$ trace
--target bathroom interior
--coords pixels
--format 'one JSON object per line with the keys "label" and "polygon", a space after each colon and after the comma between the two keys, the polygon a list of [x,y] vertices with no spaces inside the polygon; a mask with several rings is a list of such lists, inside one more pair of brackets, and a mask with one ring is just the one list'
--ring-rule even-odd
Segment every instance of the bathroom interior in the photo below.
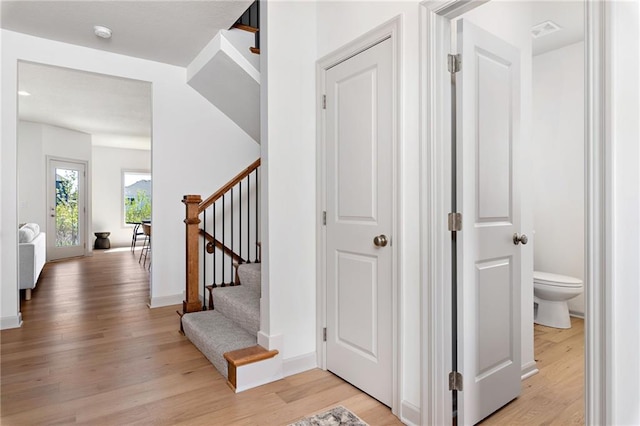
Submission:
{"label": "bathroom interior", "polygon": [[[571,328],[567,311],[573,316],[584,318],[584,301],[584,182],[584,39],[582,27],[582,8],[563,2],[563,13],[553,14],[559,22],[551,20],[535,23],[532,29],[533,45],[533,99],[532,174],[534,237],[534,317],[537,324],[557,328]],[[548,38],[550,42],[556,33],[555,38],[565,37],[566,41],[546,46],[535,41]]]}

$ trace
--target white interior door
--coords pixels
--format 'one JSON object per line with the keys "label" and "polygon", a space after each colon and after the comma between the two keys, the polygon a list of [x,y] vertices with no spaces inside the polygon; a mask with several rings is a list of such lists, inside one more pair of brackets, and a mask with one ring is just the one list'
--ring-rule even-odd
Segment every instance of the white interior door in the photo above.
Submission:
{"label": "white interior door", "polygon": [[520,232],[520,210],[518,169],[517,165],[520,135],[520,53],[518,49],[468,22],[459,21],[457,31],[458,52],[461,56],[461,69],[457,76],[458,211],[462,213],[462,231],[458,233],[458,297],[457,304],[458,326],[458,370],[463,376],[463,391],[458,393],[460,424],[475,424],[519,395],[521,382],[520,289],[521,247],[514,244],[513,235]]}
{"label": "white interior door", "polygon": [[47,188],[48,200],[47,214],[48,218],[47,231],[47,260],[53,260],[84,255],[86,248],[86,168],[84,163],[50,159],[49,164]]}
{"label": "white interior door", "polygon": [[325,145],[326,149],[326,234],[327,326],[326,365],[328,369],[387,405],[392,404],[392,225],[393,180],[392,175],[393,140],[392,57],[391,39],[387,39],[326,71]]}

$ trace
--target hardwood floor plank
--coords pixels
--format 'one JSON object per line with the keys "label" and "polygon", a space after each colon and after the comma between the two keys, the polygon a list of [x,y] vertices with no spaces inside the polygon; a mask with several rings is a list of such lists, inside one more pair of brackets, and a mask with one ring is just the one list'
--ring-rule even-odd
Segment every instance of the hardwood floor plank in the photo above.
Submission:
{"label": "hardwood floor plank", "polygon": [[582,319],[571,317],[572,328],[564,330],[535,325],[534,336],[535,359],[540,372],[522,382],[522,391],[519,397],[483,421],[481,425],[555,425],[584,424],[584,323]]}

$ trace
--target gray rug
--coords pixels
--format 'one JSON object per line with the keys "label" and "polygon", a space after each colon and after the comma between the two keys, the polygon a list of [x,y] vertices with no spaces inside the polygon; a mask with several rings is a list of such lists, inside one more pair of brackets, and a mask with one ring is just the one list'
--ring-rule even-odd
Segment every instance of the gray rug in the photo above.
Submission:
{"label": "gray rug", "polygon": [[290,426],[368,426],[368,424],[363,421],[353,413],[344,407],[342,406],[337,406],[328,411],[304,418],[296,422],[289,425]]}

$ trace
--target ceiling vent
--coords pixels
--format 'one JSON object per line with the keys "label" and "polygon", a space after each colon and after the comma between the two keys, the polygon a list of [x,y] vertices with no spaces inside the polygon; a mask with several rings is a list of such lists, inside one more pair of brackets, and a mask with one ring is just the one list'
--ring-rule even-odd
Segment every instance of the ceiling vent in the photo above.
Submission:
{"label": "ceiling vent", "polygon": [[535,39],[542,37],[560,30],[562,29],[561,27],[552,21],[546,21],[536,25],[532,27],[531,32],[532,37]]}

